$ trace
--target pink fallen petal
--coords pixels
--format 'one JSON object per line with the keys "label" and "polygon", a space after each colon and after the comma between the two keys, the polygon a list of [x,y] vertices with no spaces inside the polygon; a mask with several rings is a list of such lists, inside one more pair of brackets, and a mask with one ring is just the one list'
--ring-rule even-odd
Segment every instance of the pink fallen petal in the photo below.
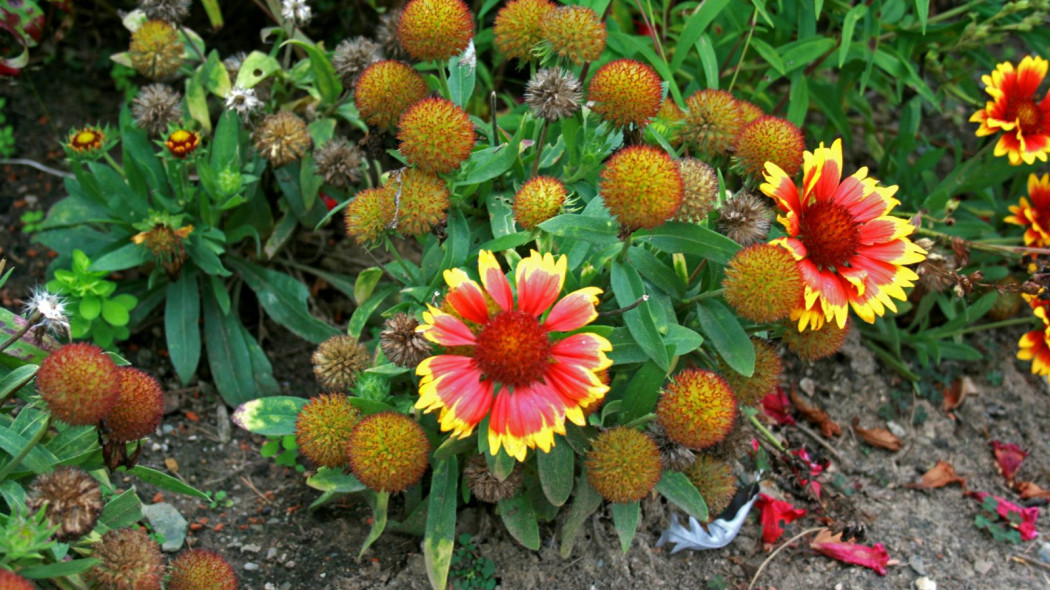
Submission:
{"label": "pink fallen petal", "polygon": [[763,542],[769,544],[775,543],[783,535],[785,525],[805,515],[807,510],[797,508],[786,502],[774,498],[765,494],[760,494],[755,506],[760,510],[763,533]]}
{"label": "pink fallen petal", "polygon": [[761,402],[764,412],[778,424],[783,425],[794,425],[796,422],[789,412],[792,406],[788,397],[781,387],[776,387],[773,391],[764,397]]}
{"label": "pink fallen petal", "polygon": [[1038,538],[1039,534],[1035,527],[1039,514],[1039,507],[1022,507],[999,496],[992,495],[986,492],[970,492],[970,496],[983,503],[985,499],[990,496],[997,501],[996,512],[1001,518],[1009,522],[1011,526],[1019,531],[1022,540],[1026,541]]}
{"label": "pink fallen petal", "polygon": [[1027,456],[1028,452],[1022,449],[1015,443],[1004,443],[995,439],[991,443],[999,472],[1004,478],[1009,486],[1011,485],[1015,476],[1024,460]]}
{"label": "pink fallen petal", "polygon": [[814,540],[811,545],[815,550],[827,556],[846,563],[863,566],[873,570],[883,576],[887,574],[887,566],[890,561],[889,555],[882,544],[878,543],[871,547],[861,544],[837,541],[825,540],[826,539],[840,539],[842,535],[833,535],[828,531],[824,529]]}

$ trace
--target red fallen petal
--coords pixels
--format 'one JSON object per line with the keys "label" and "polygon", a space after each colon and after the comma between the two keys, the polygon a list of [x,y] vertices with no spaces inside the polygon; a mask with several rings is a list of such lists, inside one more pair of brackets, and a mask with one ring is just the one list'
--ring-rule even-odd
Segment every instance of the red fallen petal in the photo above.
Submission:
{"label": "red fallen petal", "polygon": [[1008,485],[1012,484],[1014,477],[1022,464],[1028,453],[1013,443],[1003,443],[997,440],[991,441],[991,443],[999,472],[1007,482]]}
{"label": "red fallen petal", "polygon": [[775,543],[783,535],[785,525],[805,515],[807,510],[797,508],[786,502],[774,498],[765,494],[760,494],[755,506],[762,512],[760,518],[763,530],[763,542],[769,544]]}
{"label": "red fallen petal", "polygon": [[781,387],[777,387],[771,392],[763,398],[761,402],[764,412],[778,424],[783,425],[793,425],[797,422],[789,413],[789,408],[792,407],[789,399]]}
{"label": "red fallen petal", "polygon": [[325,194],[321,193],[322,199],[328,211],[333,210],[339,204],[336,200],[329,196]]}
{"label": "red fallen petal", "polygon": [[883,576],[887,574],[887,566],[890,561],[889,555],[882,544],[878,543],[871,547],[861,544],[844,542],[828,539],[840,539],[842,535],[832,535],[829,531],[825,530],[820,532],[811,544],[812,548],[827,556],[846,563],[863,566],[872,569]]}
{"label": "red fallen petal", "polygon": [[[1003,519],[1009,522],[1011,526],[1017,529],[1020,533],[1022,540],[1027,541],[1037,538],[1039,534],[1035,527],[1039,514],[1039,507],[1024,508],[1001,497],[992,495],[986,492],[971,492],[967,494],[982,503],[987,497],[991,496],[997,501],[996,512]],[[1020,523],[1015,522],[1016,517],[1020,517]],[[1013,521],[1010,515],[1015,515]]]}

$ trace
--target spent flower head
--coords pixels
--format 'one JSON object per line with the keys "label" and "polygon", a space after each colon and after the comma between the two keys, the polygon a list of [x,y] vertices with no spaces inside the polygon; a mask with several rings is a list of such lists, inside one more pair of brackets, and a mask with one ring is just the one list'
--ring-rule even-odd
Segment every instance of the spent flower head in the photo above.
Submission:
{"label": "spent flower head", "polygon": [[319,149],[315,150],[314,157],[317,172],[322,176],[327,184],[337,188],[344,188],[359,181],[361,177],[361,168],[363,161],[363,154],[357,146],[352,145],[344,138],[334,138]]}
{"label": "spent flower head", "polygon": [[24,304],[23,317],[32,322],[35,315],[39,317],[36,321],[46,329],[58,335],[64,334],[69,335],[69,319],[66,299],[60,295],[52,293],[43,286],[35,286],[32,291],[30,299]]}
{"label": "spent flower head", "polygon": [[145,14],[148,19],[153,19],[166,21],[170,23],[177,24],[181,23],[189,14],[191,6],[191,0],[140,0],[139,7]]}
{"label": "spent flower head", "polygon": [[298,160],[304,156],[312,144],[312,139],[309,133],[305,122],[298,116],[288,111],[281,111],[275,114],[267,116],[259,125],[254,132],[254,145],[261,155],[274,167],[279,167]]}
{"label": "spent flower head", "polygon": [[182,101],[182,95],[165,84],[150,84],[141,89],[132,104],[132,113],[136,123],[152,135],[163,135],[167,130],[169,125],[178,123],[183,116]]}
{"label": "spent flower head", "polygon": [[160,590],[165,567],[159,544],[140,528],[128,528],[108,531],[92,547],[91,556],[101,561],[84,574],[88,581],[97,587],[112,590]]}
{"label": "spent flower head", "polygon": [[161,79],[172,75],[183,65],[184,46],[174,25],[164,20],[148,20],[132,33],[128,54],[133,67],[141,74],[152,79]]}
{"label": "spent flower head", "polygon": [[746,191],[740,191],[724,203],[720,209],[719,230],[731,239],[745,247],[764,241],[768,234],[773,216],[773,212],[764,199]]}
{"label": "spent flower head", "polygon": [[312,17],[312,10],[305,0],[281,0],[281,15],[284,20],[295,26],[302,26],[308,22]]}
{"label": "spent flower head", "polygon": [[582,99],[581,85],[577,76],[561,68],[556,67],[539,70],[527,83],[524,94],[524,99],[535,118],[553,121],[573,116],[579,109]]}
{"label": "spent flower head", "polygon": [[238,86],[233,86],[226,97],[224,105],[227,110],[234,110],[241,118],[246,118],[253,114],[263,106],[262,102],[257,96],[254,88],[245,88]]}
{"label": "spent flower head", "polygon": [[381,59],[381,48],[379,43],[363,36],[359,36],[352,39],[345,39],[336,46],[332,59],[332,65],[336,73],[346,85],[354,85],[361,73],[368,67]]}
{"label": "spent flower head", "polygon": [[59,527],[55,534],[58,541],[69,541],[77,539],[91,531],[102,511],[103,504],[99,482],[92,477],[85,471],[77,467],[62,466],[52,472],[38,476],[31,486],[27,506],[32,511],[44,509],[50,522]]}

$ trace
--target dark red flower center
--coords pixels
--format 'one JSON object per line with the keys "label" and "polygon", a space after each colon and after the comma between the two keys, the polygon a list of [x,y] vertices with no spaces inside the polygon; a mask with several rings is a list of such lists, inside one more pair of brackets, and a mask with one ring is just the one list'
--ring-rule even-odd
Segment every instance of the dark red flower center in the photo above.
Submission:
{"label": "dark red flower center", "polygon": [[1042,114],[1036,104],[1030,100],[1026,100],[1014,106],[1012,115],[1008,120],[1016,120],[1024,133],[1034,133],[1038,130],[1042,121]]}
{"label": "dark red flower center", "polygon": [[858,246],[860,233],[855,220],[850,212],[840,204],[827,200],[817,200],[810,204],[804,211],[800,218],[800,239],[807,249],[808,257],[815,264],[823,269],[844,267],[855,254]]}
{"label": "dark red flower center", "polygon": [[516,311],[503,311],[490,320],[477,336],[474,356],[478,366],[482,371],[486,379],[512,386],[524,386],[539,380],[545,372],[550,360],[551,344],[547,332],[532,315]]}

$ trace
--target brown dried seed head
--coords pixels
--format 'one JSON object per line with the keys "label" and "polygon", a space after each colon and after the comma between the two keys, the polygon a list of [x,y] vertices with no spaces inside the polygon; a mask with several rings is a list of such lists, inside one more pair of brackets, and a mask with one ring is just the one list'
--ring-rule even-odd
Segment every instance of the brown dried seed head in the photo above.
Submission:
{"label": "brown dried seed head", "polygon": [[59,467],[53,472],[39,476],[31,486],[31,494],[26,504],[32,512],[44,508],[48,519],[59,528],[55,535],[58,541],[69,541],[74,540],[90,532],[93,528],[103,508],[103,504],[99,483],[86,472],[81,469],[73,467]]}
{"label": "brown dried seed head", "polygon": [[384,329],[380,335],[380,346],[385,356],[396,365],[403,367],[414,368],[423,360],[431,355],[431,345],[422,334],[416,331],[419,322],[413,317],[405,313],[398,313],[386,321]]}

